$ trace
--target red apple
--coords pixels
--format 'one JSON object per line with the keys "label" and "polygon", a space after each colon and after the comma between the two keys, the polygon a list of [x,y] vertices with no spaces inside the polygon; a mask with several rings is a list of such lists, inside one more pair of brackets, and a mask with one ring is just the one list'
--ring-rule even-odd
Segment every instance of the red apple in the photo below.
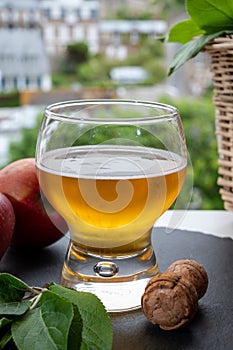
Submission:
{"label": "red apple", "polygon": [[0,194],[0,260],[4,254],[9,246],[11,242],[15,224],[15,216],[13,207],[11,203],[7,197],[1,193]]}
{"label": "red apple", "polygon": [[67,232],[67,227],[64,221],[56,211],[51,208],[49,210],[49,215],[45,209],[40,191],[36,170],[34,158],[26,158],[12,162],[0,171],[0,192],[4,193],[11,202],[14,209],[16,219],[14,231],[11,244],[12,246],[25,248],[32,247],[43,247],[51,244],[60,239]]}

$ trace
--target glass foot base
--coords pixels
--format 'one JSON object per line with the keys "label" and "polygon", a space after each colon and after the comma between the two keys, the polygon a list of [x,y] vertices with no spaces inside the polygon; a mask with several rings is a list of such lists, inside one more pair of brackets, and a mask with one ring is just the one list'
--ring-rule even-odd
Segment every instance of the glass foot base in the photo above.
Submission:
{"label": "glass foot base", "polygon": [[135,310],[141,307],[141,298],[148,282],[151,277],[159,273],[159,268],[153,250],[152,245],[136,255],[114,258],[94,256],[87,253],[79,249],[71,243],[69,247],[64,265],[62,271],[60,283],[65,286],[81,291],[89,292],[95,294],[103,303],[108,312],[123,312]]}

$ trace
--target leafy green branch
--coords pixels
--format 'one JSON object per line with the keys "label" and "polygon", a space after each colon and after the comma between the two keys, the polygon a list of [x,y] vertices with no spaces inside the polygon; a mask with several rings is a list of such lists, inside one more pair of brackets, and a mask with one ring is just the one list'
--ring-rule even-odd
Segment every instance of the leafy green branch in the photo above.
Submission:
{"label": "leafy green branch", "polygon": [[233,4],[232,0],[186,0],[186,10],[189,18],[174,25],[170,30],[168,38],[168,42],[176,42],[182,44],[182,47],[177,51],[172,60],[170,65],[168,74],[170,75],[187,61],[195,56],[204,48],[207,43],[217,37],[227,34],[233,34]]}
{"label": "leafy green branch", "polygon": [[52,283],[45,288],[31,287],[15,277],[6,273],[0,273],[0,349],[13,349],[26,350],[30,349],[63,350],[85,350],[89,349],[110,350],[112,347],[112,328],[110,320],[103,305],[97,297],[91,293],[81,292]]}

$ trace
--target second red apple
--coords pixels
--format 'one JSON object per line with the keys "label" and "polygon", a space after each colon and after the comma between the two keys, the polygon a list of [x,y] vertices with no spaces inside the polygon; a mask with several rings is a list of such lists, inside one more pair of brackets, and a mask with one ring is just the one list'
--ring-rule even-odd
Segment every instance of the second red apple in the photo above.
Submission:
{"label": "second red apple", "polygon": [[7,197],[1,193],[0,194],[0,260],[5,253],[11,242],[15,224],[15,217],[14,210],[11,204],[11,203]]}

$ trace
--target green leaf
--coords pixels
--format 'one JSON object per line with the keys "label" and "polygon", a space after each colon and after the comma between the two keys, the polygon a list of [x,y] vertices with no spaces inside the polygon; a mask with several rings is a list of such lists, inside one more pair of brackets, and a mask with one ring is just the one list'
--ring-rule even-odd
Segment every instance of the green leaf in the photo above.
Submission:
{"label": "green leaf", "polygon": [[194,57],[201,51],[208,42],[216,37],[217,37],[224,33],[225,32],[219,32],[213,34],[207,35],[203,35],[187,43],[180,48],[176,53],[173,58],[169,67],[169,70],[168,75],[170,75],[176,70],[184,64],[185,62]]}
{"label": "green leaf", "polygon": [[81,345],[82,339],[82,325],[83,325],[81,316],[78,309],[76,305],[73,305],[73,312],[74,314],[70,328],[68,339],[68,349],[71,350],[79,350]]}
{"label": "green leaf", "polygon": [[12,339],[12,337],[10,329],[1,337],[0,342],[0,348],[1,350],[5,348],[5,347]]}
{"label": "green leaf", "polygon": [[15,302],[1,303],[0,306],[0,315],[22,315],[29,309],[31,305],[31,301],[23,301],[21,302]]}
{"label": "green leaf", "polygon": [[3,302],[11,302],[20,301],[23,297],[26,292],[31,291],[30,287],[22,281],[19,279],[7,273],[0,273],[0,287],[1,285],[0,292],[0,303]]}
{"label": "green leaf", "polygon": [[200,29],[194,21],[190,19],[189,19],[178,23],[172,27],[169,33],[168,41],[171,42],[178,42],[182,44],[184,44],[189,41],[193,39],[193,37],[202,34],[204,34],[204,31]]}
{"label": "green leaf", "polygon": [[0,319],[0,329],[13,322],[12,321],[12,320],[9,319],[5,317],[4,317]]}
{"label": "green leaf", "polygon": [[19,320],[13,323],[12,328],[12,336],[19,350],[30,350],[28,349],[39,350],[43,349],[50,350],[63,350],[67,349],[67,346],[69,330],[73,317],[73,309],[72,304],[50,291],[44,291],[40,300],[40,306],[28,312]]}
{"label": "green leaf", "polygon": [[186,5],[187,11],[192,20],[202,29],[206,31],[206,35],[207,34],[215,33],[224,30],[233,30],[233,1],[231,0],[186,0]]}
{"label": "green leaf", "polygon": [[102,303],[94,294],[83,292],[79,292],[62,286],[56,285],[51,285],[49,289],[55,293],[59,295],[72,302],[78,309],[82,319],[83,324],[81,350],[112,350],[112,328],[111,321]]}
{"label": "green leaf", "polygon": [[3,349],[6,345],[12,339],[11,332],[10,328],[13,321],[7,318],[4,317],[0,319],[0,349]]}

